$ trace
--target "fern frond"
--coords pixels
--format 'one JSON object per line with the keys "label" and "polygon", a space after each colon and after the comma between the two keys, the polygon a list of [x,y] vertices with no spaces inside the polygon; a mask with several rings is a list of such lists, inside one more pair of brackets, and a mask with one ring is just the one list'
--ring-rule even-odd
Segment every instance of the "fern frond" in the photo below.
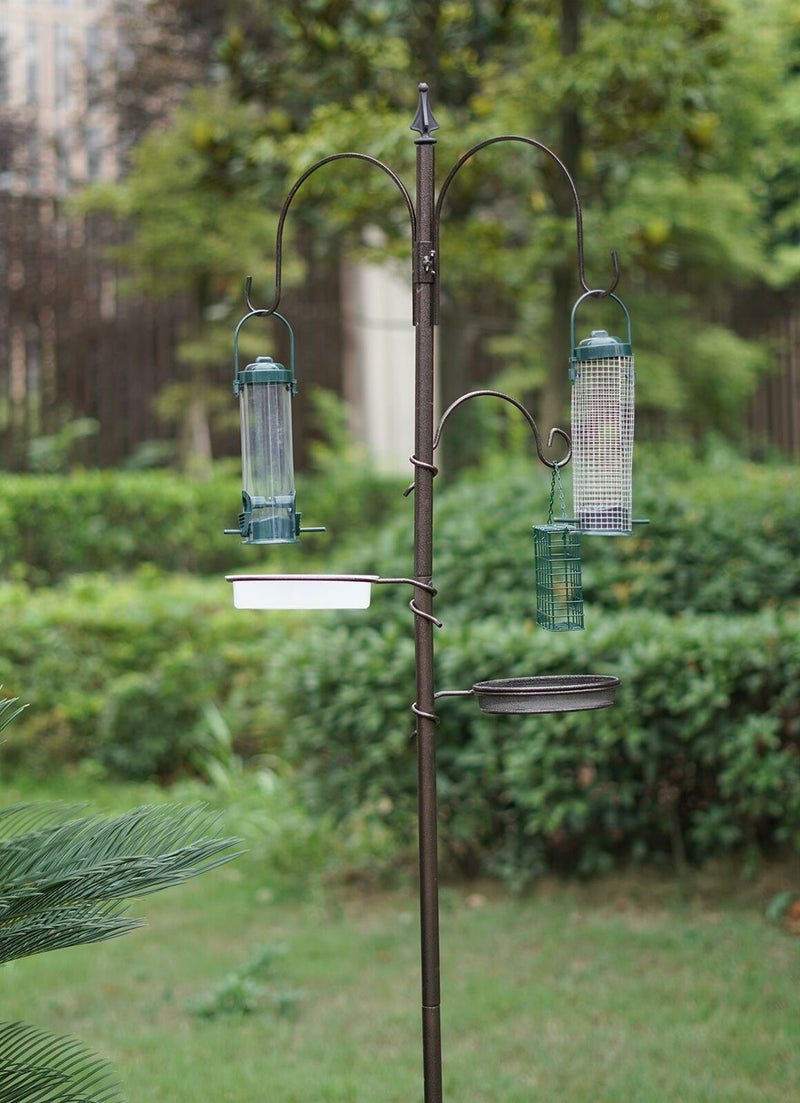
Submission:
{"label": "fern frond", "polygon": [[140,924],[137,920],[121,917],[118,903],[181,883],[232,859],[235,839],[220,836],[218,818],[199,805],[187,806],[146,806],[112,818],[92,814],[61,822],[48,823],[46,816],[38,822],[33,807],[20,811],[18,823],[39,823],[38,829],[0,841],[0,962],[64,945],[98,941],[124,933]]}
{"label": "fern frond", "polygon": [[24,915],[6,923],[0,924],[0,963],[42,952],[102,941],[125,934],[143,925],[143,920],[125,915],[125,905],[114,905],[65,908],[41,914]]}
{"label": "fern frond", "polygon": [[120,1103],[122,1098],[106,1063],[95,1057],[73,1039],[53,1035],[20,1022],[0,1022],[0,1102],[5,1103]]}
{"label": "fern frond", "polygon": [[27,802],[0,809],[0,845],[4,839],[41,830],[49,825],[61,824],[69,820],[73,820],[86,808],[86,804],[50,804],[39,802]]}
{"label": "fern frond", "polygon": [[27,704],[23,704],[14,709],[13,706],[17,704],[19,698],[15,697],[14,698],[0,699],[0,732],[13,721],[13,719],[28,707]]}

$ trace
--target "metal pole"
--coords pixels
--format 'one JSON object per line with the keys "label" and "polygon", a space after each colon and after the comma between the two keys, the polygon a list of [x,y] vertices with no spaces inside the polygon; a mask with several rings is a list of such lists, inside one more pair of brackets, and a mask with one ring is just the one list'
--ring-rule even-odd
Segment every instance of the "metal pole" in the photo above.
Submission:
{"label": "metal pole", "polygon": [[418,787],[423,1065],[425,1103],[442,1103],[437,816],[434,686],[433,592],[422,587],[431,585],[433,543],[434,335],[435,262],[434,239],[435,140],[430,133],[437,126],[427,106],[427,85],[420,86],[419,112],[411,129],[418,130],[416,169],[417,236],[413,244],[413,280],[415,335],[415,412],[414,579],[423,585],[416,590],[415,645]]}

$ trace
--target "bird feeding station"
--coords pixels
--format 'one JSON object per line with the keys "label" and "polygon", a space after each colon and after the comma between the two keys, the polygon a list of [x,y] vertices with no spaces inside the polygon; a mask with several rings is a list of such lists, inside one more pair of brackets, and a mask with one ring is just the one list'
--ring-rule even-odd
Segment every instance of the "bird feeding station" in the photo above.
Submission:
{"label": "bird feeding station", "polygon": [[[272,304],[261,309],[252,305],[250,276],[245,285],[246,312],[234,335],[234,389],[241,405],[243,509],[235,532],[245,544],[291,544],[304,532],[296,507],[291,438],[291,404],[296,388],[293,335],[288,321],[277,312],[281,297],[283,231],[290,207],[306,180],[322,168],[340,161],[356,161],[380,170],[392,181],[408,213],[411,244],[411,319],[415,334],[415,377],[413,482],[405,494],[414,494],[413,577],[401,578],[361,575],[231,574],[235,606],[244,609],[367,608],[374,585],[411,586],[415,649],[415,696],[413,702],[418,772],[418,823],[423,1075],[424,1103],[442,1103],[436,760],[437,700],[454,696],[473,696],[480,711],[490,714],[542,714],[598,709],[612,705],[619,682],[615,677],[593,674],[478,679],[468,690],[435,690],[434,635],[443,624],[434,613],[433,554],[433,482],[437,472],[435,453],[449,418],[467,401],[490,397],[512,404],[530,425],[538,460],[552,470],[549,521],[534,530],[538,624],[551,631],[583,627],[580,557],[580,534],[630,531],[630,464],[633,418],[633,369],[629,343],[595,333],[573,351],[573,442],[562,428],[551,429],[545,446],[551,450],[559,437],[562,456],[549,458],[533,415],[514,397],[496,390],[475,390],[454,401],[435,426],[434,332],[437,324],[441,266],[440,229],[446,196],[457,175],[474,156],[492,146],[509,143],[526,146],[550,159],[567,181],[574,201],[580,299],[612,297],[620,276],[617,258],[612,252],[613,279],[608,289],[590,289],[584,274],[582,211],[575,183],[563,162],[544,144],[521,135],[498,135],[473,146],[452,166],[436,195],[435,152],[437,123],[430,109],[427,84],[420,84],[417,113],[411,125],[417,150],[414,198],[398,175],[380,160],[359,152],[335,153],[316,162],[299,177],[286,196],[277,220],[275,286]],[[254,318],[277,319],[290,333],[290,363],[288,368],[262,357],[241,370],[238,361],[238,338],[242,325]],[[572,460],[576,468],[576,518],[567,518],[560,471]],[[562,516],[553,517],[556,491]]]}

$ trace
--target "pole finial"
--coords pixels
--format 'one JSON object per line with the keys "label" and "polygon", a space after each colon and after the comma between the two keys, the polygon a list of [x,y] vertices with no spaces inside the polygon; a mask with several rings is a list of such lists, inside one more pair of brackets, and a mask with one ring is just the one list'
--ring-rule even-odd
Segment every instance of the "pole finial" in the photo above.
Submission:
{"label": "pole finial", "polygon": [[419,103],[417,113],[409,129],[416,131],[421,135],[416,142],[434,142],[431,132],[438,129],[439,125],[433,115],[428,102],[428,83],[419,83]]}

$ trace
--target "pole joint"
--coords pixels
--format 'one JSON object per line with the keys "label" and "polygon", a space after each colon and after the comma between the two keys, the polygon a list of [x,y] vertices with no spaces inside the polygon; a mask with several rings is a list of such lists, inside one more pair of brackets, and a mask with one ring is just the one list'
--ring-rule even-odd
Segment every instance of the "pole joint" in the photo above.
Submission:
{"label": "pole joint", "polygon": [[431,241],[419,241],[415,243],[414,277],[416,284],[434,284],[436,275],[436,252]]}

